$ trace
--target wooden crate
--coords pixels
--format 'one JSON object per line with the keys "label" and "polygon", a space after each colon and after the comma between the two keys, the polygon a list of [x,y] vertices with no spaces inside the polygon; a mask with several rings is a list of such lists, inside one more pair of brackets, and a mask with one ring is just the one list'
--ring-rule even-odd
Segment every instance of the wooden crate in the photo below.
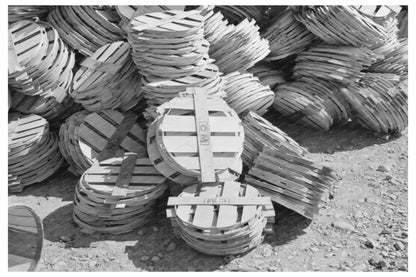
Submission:
{"label": "wooden crate", "polygon": [[224,77],[226,81],[225,84],[224,89],[227,95],[225,99],[230,106],[240,115],[248,112],[253,111],[262,116],[272,104],[275,96],[273,91],[267,86],[262,85],[258,78],[249,73],[232,72]]}
{"label": "wooden crate", "polygon": [[222,255],[241,254],[257,246],[262,242],[266,225],[268,226],[267,230],[270,231],[270,226],[274,221],[274,210],[268,197],[261,197],[257,189],[251,186],[229,181],[224,183],[204,184],[198,184],[187,188],[177,197],[170,197],[168,201],[168,205],[173,207],[167,210],[167,216],[171,219],[176,233],[182,238],[193,248],[203,253],[211,255]]}
{"label": "wooden crate", "polygon": [[[171,174],[188,176],[193,184],[201,175],[201,163],[206,163],[212,160],[212,169],[218,173],[227,170],[234,165],[241,155],[244,141],[244,132],[241,121],[233,110],[221,99],[217,97],[207,97],[203,89],[192,88],[187,91],[195,90],[196,94],[189,93],[175,98],[159,107],[162,115],[154,121],[149,129],[148,139],[151,149],[148,149],[149,155],[153,162],[167,165],[170,171],[163,174],[168,178]],[[210,150],[214,154],[208,154]]]}
{"label": "wooden crate", "polygon": [[245,135],[244,150],[242,155],[244,163],[251,167],[254,163],[255,159],[263,149],[266,146],[280,152],[289,153],[301,156],[307,153],[307,150],[302,147],[284,132],[265,119],[253,112],[249,112],[243,119],[243,123]]}
{"label": "wooden crate", "polygon": [[45,119],[36,115],[23,115],[16,113],[9,114],[8,135],[8,188],[10,192],[21,192],[25,187],[42,181],[51,175],[62,165],[64,160],[58,148],[58,140],[56,135],[49,132],[49,125]]}
{"label": "wooden crate", "polygon": [[81,61],[80,67],[75,74],[71,96],[86,109],[92,111],[96,111],[104,109],[117,109],[121,111],[126,111],[135,106],[142,97],[141,84],[141,77],[136,71],[135,65],[130,56],[131,52],[130,46],[127,42],[119,41],[102,46],[90,56]]}
{"label": "wooden crate", "polygon": [[335,178],[330,168],[315,163],[303,157],[278,151],[265,145],[262,151],[254,161],[254,165],[246,176],[245,181],[249,184],[259,189],[260,193],[271,198],[275,202],[288,208],[308,218],[312,218],[319,213],[319,206],[324,200],[323,198],[335,181]]}
{"label": "wooden crate", "polygon": [[74,201],[74,206],[73,219],[79,226],[82,232],[91,233],[95,232],[119,234],[129,232],[136,228],[146,224],[150,217],[154,214],[157,204],[157,200],[165,194],[167,189],[166,180],[154,167],[148,158],[141,158],[135,153],[126,153],[121,157],[111,158],[100,162],[94,165],[83,173],[76,190]]}

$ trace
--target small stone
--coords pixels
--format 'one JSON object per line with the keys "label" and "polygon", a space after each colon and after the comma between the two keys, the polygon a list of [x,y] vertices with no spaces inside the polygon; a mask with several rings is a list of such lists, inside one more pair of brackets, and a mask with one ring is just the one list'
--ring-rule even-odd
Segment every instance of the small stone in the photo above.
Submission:
{"label": "small stone", "polygon": [[88,264],[89,267],[96,267],[97,266],[97,262],[95,261],[90,261]]}
{"label": "small stone", "polygon": [[310,250],[315,253],[318,252],[319,252],[319,248],[315,247],[311,247]]}
{"label": "small stone", "polygon": [[156,263],[160,261],[160,258],[157,256],[153,256],[151,260],[151,261]]}
{"label": "small stone", "polygon": [[350,231],[352,232],[355,231],[354,227],[350,224],[346,222],[341,221],[337,221],[332,223],[333,227],[343,230]]}
{"label": "small stone", "polygon": [[143,262],[145,262],[149,260],[151,258],[147,256],[142,256],[140,260]]}
{"label": "small stone", "polygon": [[391,230],[390,230],[386,228],[385,228],[381,231],[380,235],[390,235],[391,234]]}
{"label": "small stone", "polygon": [[250,272],[255,271],[255,269],[251,267],[244,264],[240,264],[237,268],[237,271],[244,272]]}
{"label": "small stone", "polygon": [[361,211],[357,211],[354,215],[355,220],[356,219],[359,219],[364,217],[363,213]]}
{"label": "small stone", "polygon": [[404,250],[405,248],[404,244],[401,242],[399,241],[394,244],[394,248],[398,251]]}
{"label": "small stone", "polygon": [[173,242],[169,243],[169,244],[166,250],[169,252],[170,251],[174,251],[176,248],[176,244]]}
{"label": "small stone", "polygon": [[399,267],[398,270],[403,271],[408,271],[407,266],[405,265],[403,265]]}
{"label": "small stone", "polygon": [[159,230],[159,228],[155,226],[153,226],[152,229],[154,232],[158,232]]}
{"label": "small stone", "polygon": [[408,232],[404,231],[402,231],[401,234],[401,236],[407,238],[408,236]]}
{"label": "small stone", "polygon": [[69,242],[73,240],[74,239],[72,239],[68,236],[60,236],[60,240],[64,242]]}
{"label": "small stone", "polygon": [[384,172],[388,172],[390,171],[390,167],[385,165],[380,165],[377,169],[377,171]]}
{"label": "small stone", "polygon": [[326,258],[330,258],[330,257],[334,256],[333,253],[329,253],[325,255]]}
{"label": "small stone", "polygon": [[55,271],[65,271],[67,268],[67,264],[65,262],[61,261],[57,262],[57,263],[53,265],[52,270]]}
{"label": "small stone", "polygon": [[390,175],[386,175],[384,179],[387,180],[392,180],[393,178],[394,177]]}
{"label": "small stone", "polygon": [[139,235],[143,235],[144,233],[144,231],[142,230],[140,230],[136,233]]}
{"label": "small stone", "polygon": [[269,257],[271,256],[273,252],[271,247],[265,247],[262,251],[262,255],[265,257]]}
{"label": "small stone", "polygon": [[191,266],[188,266],[187,269],[187,271],[190,271],[195,272],[196,271],[195,267]]}
{"label": "small stone", "polygon": [[385,258],[389,256],[388,252],[385,251],[381,251],[380,254]]}
{"label": "small stone", "polygon": [[268,270],[269,272],[273,272],[278,271],[278,268],[273,266],[269,267]]}
{"label": "small stone", "polygon": [[372,248],[370,249],[376,248],[378,247],[378,243],[375,240],[371,239],[367,239],[364,243],[364,245],[368,248]]}
{"label": "small stone", "polygon": [[156,255],[160,258],[164,257],[163,256],[163,253],[159,253]]}

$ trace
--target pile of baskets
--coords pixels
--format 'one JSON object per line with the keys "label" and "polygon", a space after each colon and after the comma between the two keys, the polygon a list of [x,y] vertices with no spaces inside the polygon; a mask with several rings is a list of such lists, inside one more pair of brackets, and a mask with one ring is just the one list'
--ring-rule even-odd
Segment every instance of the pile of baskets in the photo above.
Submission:
{"label": "pile of baskets", "polygon": [[157,211],[167,211],[175,233],[196,250],[211,255],[236,255],[257,247],[273,229],[274,213],[272,201],[309,218],[315,217],[335,179],[331,169],[307,159],[307,151],[285,133],[263,117],[267,113],[283,121],[299,123],[320,131],[328,131],[333,127],[353,120],[366,128],[381,133],[399,133],[408,126],[407,95],[408,64],[407,57],[407,10],[399,6],[368,9],[363,6],[297,6],[274,8],[263,6],[96,6],[9,6],[8,59],[9,134],[8,147],[8,187],[10,192],[20,192],[27,186],[43,181],[59,170],[69,170],[78,178],[74,198],[73,220],[85,234],[95,232],[117,234],[129,232],[144,225],[152,219]]}

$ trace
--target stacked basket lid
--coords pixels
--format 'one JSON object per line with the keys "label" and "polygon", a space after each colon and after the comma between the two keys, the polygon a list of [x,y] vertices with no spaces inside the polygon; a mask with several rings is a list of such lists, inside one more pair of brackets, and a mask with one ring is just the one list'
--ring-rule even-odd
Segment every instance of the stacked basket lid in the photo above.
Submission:
{"label": "stacked basket lid", "polygon": [[[200,180],[200,169],[205,161],[201,156],[202,151],[198,145],[198,132],[205,132],[203,137],[210,146],[214,154],[213,161],[213,168],[221,179],[226,180],[235,179],[233,172],[241,173],[241,156],[244,140],[244,132],[239,117],[221,98],[208,96],[203,89],[189,88],[186,93],[167,102],[159,107],[160,115],[151,125],[148,130],[147,139],[148,154],[157,169],[166,177],[178,183],[190,185]],[[198,126],[195,121],[199,110],[205,110],[209,116]],[[192,91],[200,92],[197,101]]]}
{"label": "stacked basket lid", "polygon": [[76,73],[74,77],[73,90],[70,95],[87,110],[94,111],[105,109],[118,109],[122,111],[126,111],[132,108],[141,98],[140,83],[140,76],[136,71],[135,65],[131,58],[130,54],[131,50],[127,42],[118,41],[102,46],[89,57],[85,58],[80,64],[81,66]]}
{"label": "stacked basket lid", "polygon": [[58,148],[58,144],[56,135],[50,132],[48,122],[42,117],[35,115],[23,115],[16,113],[9,114],[8,133],[8,183],[9,191],[18,192],[22,191],[24,187],[41,181],[53,174],[63,163],[63,158]]}
{"label": "stacked basket lid", "polygon": [[117,41],[122,40],[125,35],[123,30],[117,25],[119,23],[120,19],[114,8],[106,6],[57,6],[48,14],[48,20],[58,31],[63,40],[70,46],[86,56],[90,56],[102,46]]}
{"label": "stacked basket lid", "polygon": [[43,116],[49,120],[62,119],[72,108],[72,101],[67,93],[73,78],[72,68],[74,67],[75,59],[74,54],[68,50],[55,29],[51,27],[48,23],[23,20],[15,23],[9,26],[9,48],[8,52],[9,84],[13,89],[14,109],[23,113],[33,113]]}
{"label": "stacked basket lid", "polygon": [[105,160],[109,158],[122,155],[127,152],[132,152],[137,154],[141,157],[146,156],[145,137],[144,132],[136,122],[137,115],[130,112],[124,114],[114,110],[101,110],[101,111],[90,113],[83,111],[77,113],[68,118],[65,123],[61,126],[60,133],[60,140],[59,144],[61,151],[71,166],[70,170],[76,174],[81,174],[95,162]]}
{"label": "stacked basket lid", "polygon": [[[226,255],[243,253],[259,245],[263,239],[263,231],[272,231],[267,223],[272,223],[274,219],[274,211],[269,198],[261,196],[257,190],[250,186],[228,180],[224,181],[219,179],[216,173],[218,169],[229,165],[235,158],[236,153],[227,154],[228,158],[235,157],[228,160],[222,154],[233,148],[232,143],[236,144],[235,150],[241,150],[239,143],[240,137],[216,137],[220,133],[226,133],[241,127],[234,119],[222,116],[225,112],[231,115],[231,112],[226,110],[221,102],[211,102],[202,89],[188,89],[189,97],[183,99],[174,106],[188,110],[191,105],[194,116],[189,116],[186,129],[184,124],[174,130],[170,130],[171,136],[179,130],[196,133],[196,136],[187,142],[179,142],[174,145],[188,152],[193,149],[197,148],[197,155],[180,160],[183,156],[173,156],[170,158],[176,159],[177,165],[185,166],[184,160],[194,160],[192,164],[198,164],[198,168],[192,173],[198,176],[200,183],[188,187],[177,197],[169,197],[168,206],[172,206],[167,212],[178,235],[193,248],[203,253],[214,255]],[[161,134],[169,132],[167,121],[162,121]],[[222,126],[215,122],[218,118],[223,124],[223,129],[216,129]],[[185,100],[193,105],[185,104]],[[191,172],[188,164],[188,171]],[[169,138],[169,133],[165,135]],[[186,140],[185,136],[181,140]]]}
{"label": "stacked basket lid", "polygon": [[193,248],[203,253],[213,255],[234,255],[243,253],[259,245],[263,240],[264,236],[263,232],[271,233],[274,220],[274,210],[269,198],[261,196],[258,190],[251,186],[231,181],[227,181],[223,183],[207,184],[199,184],[188,187],[177,197],[170,197],[167,205],[175,207],[168,209],[168,217],[170,217],[176,234],[180,236],[185,242]]}
{"label": "stacked basket lid", "polygon": [[152,118],[151,114],[155,107],[173,98],[188,87],[204,87],[211,94],[221,95],[222,82],[220,73],[217,67],[208,56],[209,43],[204,38],[204,18],[198,10],[186,11],[172,10],[163,12],[150,13],[138,16],[131,21],[128,38],[133,50],[133,58],[139,71],[143,76],[143,91],[150,109],[146,117]]}
{"label": "stacked basket lid", "polygon": [[224,89],[227,95],[226,98],[228,104],[239,114],[243,114],[249,111],[253,111],[262,116],[273,103],[275,94],[269,87],[262,84],[258,78],[249,73],[232,72],[225,76],[226,83]]}
{"label": "stacked basket lid", "polygon": [[125,153],[123,156],[107,159],[96,164],[89,168],[82,176],[76,188],[74,203],[73,219],[76,224],[80,226],[82,232],[91,233],[96,232],[117,234],[129,232],[136,228],[146,224],[154,213],[158,204],[158,200],[166,193],[167,187],[165,183],[166,178],[160,175],[148,158],[141,158],[135,153]]}

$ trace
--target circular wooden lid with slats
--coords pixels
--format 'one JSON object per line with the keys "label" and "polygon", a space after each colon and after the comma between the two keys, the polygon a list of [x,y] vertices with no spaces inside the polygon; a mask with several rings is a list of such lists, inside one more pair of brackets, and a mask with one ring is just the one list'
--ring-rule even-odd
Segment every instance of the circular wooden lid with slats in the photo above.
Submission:
{"label": "circular wooden lid with slats", "polygon": [[242,114],[251,111],[253,111],[262,116],[273,103],[274,97],[274,92],[267,86],[262,85],[257,77],[255,77],[250,73],[233,72],[225,76],[226,81],[225,84],[224,89],[227,95],[226,98],[227,103],[239,114]]}
{"label": "circular wooden lid with slats", "polygon": [[128,40],[133,49],[133,59],[142,75],[147,76],[153,75],[169,79],[175,79],[191,75],[203,69],[211,61],[208,56],[209,43],[204,38],[204,18],[200,15],[199,11],[186,11],[170,10],[172,11],[159,12],[146,14],[135,17],[130,23],[130,27]]}
{"label": "circular wooden lid with slats", "polygon": [[[205,96],[205,100],[197,105],[192,95],[184,95],[175,98],[164,104],[162,114],[157,121],[157,127],[156,140],[162,156],[166,162],[183,174],[196,177],[200,175],[199,142],[209,145],[213,154],[213,170],[220,171],[229,168],[241,155],[243,149],[244,137],[244,131],[240,120],[235,112],[221,98],[215,97]],[[198,128],[205,133],[200,137],[198,142],[196,117],[199,109],[203,106],[207,111],[207,118],[200,122]]]}
{"label": "circular wooden lid with slats", "polygon": [[193,248],[203,253],[214,255],[222,255],[237,254],[245,252],[258,245],[263,239],[263,231],[271,225],[274,221],[274,212],[270,198],[265,198],[261,196],[258,190],[251,186],[235,182],[229,182],[210,184],[199,184],[188,187],[177,197],[169,197],[168,206],[174,207],[168,210],[168,217],[170,217],[176,233],[181,237]]}
{"label": "circular wooden lid with slats", "polygon": [[43,139],[49,134],[49,125],[47,121],[43,118],[37,115],[24,115],[17,113],[9,114],[8,133],[8,143],[9,155],[13,154],[18,149],[22,147],[26,147]]}
{"label": "circular wooden lid with slats", "polygon": [[244,20],[224,34],[217,42],[210,45],[209,52],[210,57],[215,60],[216,65],[219,67],[220,71],[226,74],[231,72],[240,70],[242,71],[248,69],[258,62],[266,57],[270,53],[268,41],[260,36],[259,29],[254,20],[250,21],[247,19]]}
{"label": "circular wooden lid with slats", "polygon": [[166,179],[154,167],[148,158],[139,158],[136,153],[127,153],[122,157],[112,158],[99,162],[88,169],[82,176],[76,190],[74,210],[74,219],[84,232],[124,233],[128,232],[135,228],[145,224],[148,218],[156,209],[157,201],[167,190]]}
{"label": "circular wooden lid with slats", "polygon": [[58,31],[64,41],[73,48],[78,50],[82,54],[86,56],[92,55],[97,49],[106,44],[123,39],[124,31],[117,25],[120,19],[118,15],[113,7],[92,5],[88,6],[84,5],[78,6],[72,5],[74,6],[57,6],[48,14],[48,20]]}
{"label": "circular wooden lid with slats", "polygon": [[89,160],[91,163],[96,160],[100,161],[129,152],[137,153],[138,155],[142,157],[146,155],[145,140],[145,135],[143,131],[136,122],[137,115],[131,113],[123,114],[114,110],[103,110],[98,112],[92,113],[85,117],[78,130],[79,146],[85,158]]}
{"label": "circular wooden lid with slats", "polygon": [[130,56],[130,47],[127,42],[119,41],[113,43],[107,44],[101,47],[91,56],[86,58],[81,62],[81,66],[75,74],[74,79],[73,90],[71,94],[75,101],[83,105],[85,109],[95,111],[105,109],[119,109],[125,111],[134,106],[141,97],[141,88],[140,76],[136,70],[135,65]]}

